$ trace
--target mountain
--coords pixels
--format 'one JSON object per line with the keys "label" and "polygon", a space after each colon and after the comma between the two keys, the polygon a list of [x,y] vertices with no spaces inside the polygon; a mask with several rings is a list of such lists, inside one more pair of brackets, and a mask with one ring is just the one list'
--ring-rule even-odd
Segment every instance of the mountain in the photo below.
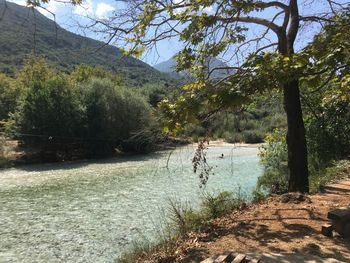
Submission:
{"label": "mountain", "polygon": [[[211,79],[220,79],[227,76],[232,74],[234,70],[230,69],[218,69],[220,68],[224,68],[229,66],[224,62],[214,57],[210,57],[212,58],[208,59],[209,71],[216,69],[211,74]],[[179,75],[183,77],[191,77],[190,73],[186,71],[176,72],[176,60],[173,58],[170,59],[164,62],[158,64],[154,66],[158,71],[166,73],[171,74],[174,76]]]}
{"label": "mountain", "polygon": [[123,56],[120,50],[117,48],[95,40],[75,34],[64,29],[37,11],[32,9],[2,0],[0,0],[0,72],[11,74],[22,65],[25,58],[35,50],[36,54],[43,56],[47,59],[48,63],[62,71],[69,71],[79,64],[101,65],[110,70],[117,73],[122,73],[128,85],[133,85],[138,86],[146,83],[171,82],[175,81],[168,75],[160,72],[149,65],[139,60],[129,56]]}

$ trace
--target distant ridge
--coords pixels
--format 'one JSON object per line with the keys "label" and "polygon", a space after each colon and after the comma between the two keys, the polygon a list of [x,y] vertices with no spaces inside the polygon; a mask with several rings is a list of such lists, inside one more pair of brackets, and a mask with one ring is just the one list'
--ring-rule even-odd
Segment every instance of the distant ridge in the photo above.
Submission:
{"label": "distant ridge", "polygon": [[[220,79],[227,76],[232,74],[234,70],[230,69],[218,69],[220,68],[224,68],[229,66],[224,62],[214,57],[212,57],[208,60],[209,66],[209,71],[210,71],[216,68],[218,70],[214,70],[211,75],[211,79]],[[172,58],[168,60],[160,63],[154,66],[154,68],[155,68],[161,72],[162,72],[174,75],[174,76],[179,75],[183,77],[191,77],[189,73],[189,72],[186,71],[176,72],[176,59]]]}
{"label": "distant ridge", "polygon": [[149,65],[135,58],[128,56],[123,56],[119,49],[101,42],[72,33],[62,28],[54,22],[35,10],[9,2],[0,0],[0,71],[11,74],[22,65],[25,57],[35,48],[36,54],[44,56],[50,64],[63,71],[69,71],[79,64],[101,65],[114,72],[123,73],[128,83],[137,86],[149,83],[174,81],[169,75],[159,72]]}

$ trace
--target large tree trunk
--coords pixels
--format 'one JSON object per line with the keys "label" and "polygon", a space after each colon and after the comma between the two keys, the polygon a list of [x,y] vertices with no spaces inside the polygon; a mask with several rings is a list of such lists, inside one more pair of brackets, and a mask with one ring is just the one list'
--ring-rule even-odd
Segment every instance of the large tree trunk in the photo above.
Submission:
{"label": "large tree trunk", "polygon": [[287,117],[287,128],[288,126],[287,135],[288,157],[288,165],[290,173],[289,176],[289,191],[291,192],[299,191],[297,192],[308,193],[309,189],[308,174],[307,149],[304,124],[302,116],[302,112],[300,98],[299,83],[297,79],[284,85],[284,104]]}

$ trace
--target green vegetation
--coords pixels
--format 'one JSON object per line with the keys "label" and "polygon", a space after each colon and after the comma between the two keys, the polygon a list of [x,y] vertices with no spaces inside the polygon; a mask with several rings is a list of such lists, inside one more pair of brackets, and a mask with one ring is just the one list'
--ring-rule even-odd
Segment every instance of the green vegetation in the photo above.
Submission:
{"label": "green vegetation", "polygon": [[0,168],[3,167],[5,167],[8,162],[6,158],[6,153],[5,146],[6,142],[5,137],[4,139],[1,135],[0,137]]}
{"label": "green vegetation", "polygon": [[241,196],[234,197],[233,192],[222,192],[216,196],[207,193],[203,196],[203,200],[201,204],[200,209],[196,210],[188,206],[174,202],[170,202],[170,216],[171,224],[170,228],[176,233],[183,235],[191,231],[200,231],[206,228],[210,225],[210,220],[219,217],[228,213],[235,209],[242,208],[240,207],[245,206],[245,199]]}
{"label": "green vegetation", "polygon": [[[341,159],[348,158],[350,151],[350,100],[349,91],[350,69],[350,54],[346,42],[349,38],[349,13],[345,12],[335,18],[336,24],[325,28],[304,51],[310,57],[318,61],[313,70],[321,73],[304,79],[302,83],[302,99],[308,149],[310,191],[315,192],[322,189],[325,184],[337,175],[342,164]],[[282,131],[276,131],[266,137],[267,144],[262,147],[261,158],[266,172],[259,180],[258,187],[262,187],[272,193],[281,193],[287,191],[287,180],[288,176],[286,143]]]}
{"label": "green vegetation", "polygon": [[[286,127],[286,118],[282,108],[281,98],[277,96],[272,96],[270,94],[262,96],[255,99],[255,101],[243,107],[238,111],[230,113],[218,113],[212,120],[209,129],[212,133],[214,138],[222,138],[231,143],[239,142],[254,143],[262,143],[266,134],[276,128],[282,128]],[[266,99],[270,96],[269,100]]]}
{"label": "green vegetation", "polygon": [[2,117],[7,136],[18,139],[26,146],[32,146],[45,152],[45,156],[49,156],[49,151],[53,156],[48,160],[67,159],[78,156],[68,156],[72,153],[81,156],[100,157],[113,155],[116,148],[124,152],[146,152],[154,149],[159,130],[151,113],[151,108],[145,96],[140,95],[131,88],[126,88],[119,76],[101,68],[84,65],[79,66],[70,74],[54,71],[46,63],[44,59],[30,58],[22,70],[18,72],[14,78],[7,77],[1,75],[0,89],[7,90],[2,95],[2,101],[9,104],[2,108]]}
{"label": "green vegetation", "polygon": [[267,190],[270,193],[278,194],[282,194],[288,191],[288,176],[287,153],[287,147],[285,137],[285,131],[276,129],[273,133],[268,134],[265,139],[266,144],[260,147],[260,156],[261,162],[265,168],[263,176],[259,177],[257,185],[258,193],[263,187],[263,190]]}
{"label": "green vegetation", "polygon": [[[266,143],[263,147],[262,145],[260,154],[261,162],[265,166],[264,174],[258,178],[257,188],[254,193],[254,197],[257,199],[261,198],[268,193],[269,194],[282,194],[288,192],[288,178],[287,155],[286,144],[283,131],[279,130],[276,130],[272,133],[267,135],[266,139]],[[323,190],[324,186],[328,183],[344,175],[344,170],[349,167],[350,163],[346,160],[340,160],[347,156],[339,155],[334,159],[329,157],[330,149],[326,152],[311,151],[315,148],[309,147],[309,157],[310,160],[309,165],[310,175],[309,180],[311,193],[315,193]],[[338,150],[339,149],[333,149],[332,156],[334,157]],[[324,162],[320,162],[318,158],[321,158]],[[314,159],[316,155],[318,159]]]}

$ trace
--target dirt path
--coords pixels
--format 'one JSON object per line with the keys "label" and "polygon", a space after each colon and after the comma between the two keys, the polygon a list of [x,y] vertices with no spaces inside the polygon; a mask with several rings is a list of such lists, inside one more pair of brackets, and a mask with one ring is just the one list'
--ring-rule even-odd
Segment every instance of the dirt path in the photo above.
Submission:
{"label": "dirt path", "polygon": [[[328,186],[323,193],[310,196],[306,201],[282,203],[280,197],[271,198],[260,204],[253,205],[241,212],[235,212],[225,217],[213,221],[213,228],[208,233],[196,234],[179,247],[176,253],[178,261],[185,262],[197,262],[209,256],[229,251],[233,251],[245,253],[274,253],[275,257],[287,260],[282,262],[350,262],[350,239],[344,239],[337,235],[332,238],[325,237],[321,233],[321,226],[327,222],[327,214],[330,209],[350,205],[350,177]],[[305,260],[288,260],[288,253],[292,253],[298,257],[305,258]],[[333,258],[340,261],[329,260],[325,258]]]}

